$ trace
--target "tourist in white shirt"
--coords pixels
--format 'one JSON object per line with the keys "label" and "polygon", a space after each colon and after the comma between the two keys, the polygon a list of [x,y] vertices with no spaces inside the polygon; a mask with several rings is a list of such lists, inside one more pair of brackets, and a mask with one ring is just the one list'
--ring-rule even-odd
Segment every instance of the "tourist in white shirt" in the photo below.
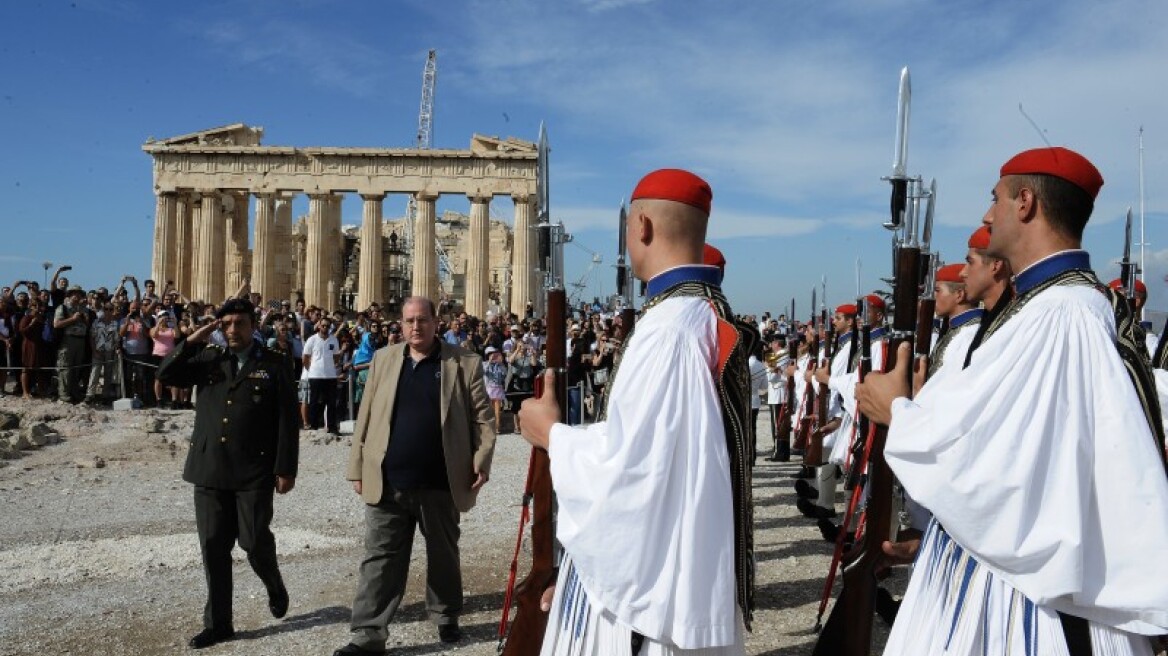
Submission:
{"label": "tourist in white shirt", "polygon": [[339,433],[339,424],[336,407],[336,396],[340,348],[336,337],[330,334],[332,322],[330,318],[324,317],[315,324],[316,332],[304,343],[302,360],[309,382],[309,427],[316,430],[322,426],[322,421],[327,421],[328,432]]}

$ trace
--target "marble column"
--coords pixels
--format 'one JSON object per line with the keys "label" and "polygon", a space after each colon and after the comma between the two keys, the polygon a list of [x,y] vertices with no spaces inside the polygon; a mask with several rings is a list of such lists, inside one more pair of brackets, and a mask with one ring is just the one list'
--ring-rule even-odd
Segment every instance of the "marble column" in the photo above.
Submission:
{"label": "marble column", "polygon": [[193,268],[194,283],[193,288],[194,298],[207,303],[220,304],[225,298],[224,283],[225,229],[219,190],[202,190],[197,253]]}
{"label": "marble column", "polygon": [[275,267],[272,298],[292,300],[292,292],[295,287],[296,256],[297,254],[292,235],[292,197],[277,196],[275,200],[275,238]]}
{"label": "marble column", "polygon": [[484,195],[480,196],[470,196],[471,203],[469,233],[468,254],[465,282],[466,297],[465,308],[467,313],[478,318],[485,318],[489,299],[489,204],[492,196]]}
{"label": "marble column", "polygon": [[176,196],[176,251],[174,281],[176,289],[184,295],[190,296],[191,291],[191,268],[194,243],[193,204],[189,194],[181,193]]}
{"label": "marble column", "polygon": [[157,195],[156,204],[156,217],[152,269],[152,277],[155,281],[159,291],[165,289],[167,282],[175,280],[177,248],[177,195],[173,192],[161,192]]}
{"label": "marble column", "polygon": [[329,194],[309,194],[309,213],[307,219],[306,250],[304,284],[304,294],[306,305],[326,308],[328,304],[327,287],[329,272],[327,253],[327,226],[330,198]]}
{"label": "marble column", "polygon": [[254,251],[251,278],[252,291],[261,294],[264,300],[279,300],[287,296],[276,296],[276,255],[278,234],[276,223],[275,195],[271,193],[257,193],[256,198],[256,209]]}
{"label": "marble column", "polygon": [[536,302],[534,296],[539,287],[534,284],[536,257],[535,232],[532,228],[533,199],[525,194],[513,194],[512,198],[515,204],[513,259],[511,269],[511,280],[510,311],[521,318],[525,318],[525,309],[528,301]]}
{"label": "marble column", "polygon": [[360,257],[358,279],[358,293],[356,309],[362,311],[368,308],[371,303],[376,302],[380,304],[384,302],[382,282],[382,256],[383,242],[382,238],[383,194],[362,194],[363,206],[363,218],[360,237]]}
{"label": "marble column", "polygon": [[232,201],[232,208],[226,219],[225,252],[224,256],[225,272],[225,291],[233,296],[240,288],[249,271],[248,260],[248,234],[249,214],[248,207],[249,193],[231,192],[230,197]]}
{"label": "marble column", "polygon": [[436,251],[435,202],[438,195],[419,191],[415,196],[416,208],[414,231],[412,286],[411,295],[428,297],[436,303],[439,299],[439,292]]}
{"label": "marble column", "polygon": [[326,252],[328,271],[326,281],[332,283],[331,291],[327,292],[327,307],[332,310],[340,307],[339,294],[344,282],[344,240],[342,234],[341,212],[342,200],[342,195],[333,194],[329,197],[326,227],[328,245]]}

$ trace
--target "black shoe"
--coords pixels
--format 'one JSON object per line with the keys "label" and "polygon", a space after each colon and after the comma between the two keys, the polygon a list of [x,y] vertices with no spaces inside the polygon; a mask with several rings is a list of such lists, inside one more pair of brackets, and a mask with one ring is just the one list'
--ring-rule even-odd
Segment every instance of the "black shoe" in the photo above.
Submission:
{"label": "black shoe", "polygon": [[188,644],[192,649],[203,649],[234,638],[235,634],[234,629],[221,630],[205,629],[191,638]]}
{"label": "black shoe", "polygon": [[289,595],[282,581],[280,581],[277,589],[273,591],[269,591],[269,608],[273,618],[280,619],[286,615],[289,605]]}
{"label": "black shoe", "polygon": [[333,652],[333,656],[384,656],[386,650],[370,650],[362,648],[352,643],[350,643]]}
{"label": "black shoe", "polygon": [[875,611],[888,626],[892,626],[897,616],[901,602],[894,599],[887,589],[878,586],[877,590],[875,604]]}
{"label": "black shoe", "polygon": [[794,488],[798,497],[806,499],[813,500],[818,498],[818,491],[810,485],[806,479],[797,479],[794,484]]}
{"label": "black shoe", "polygon": [[440,640],[444,643],[453,643],[458,642],[462,639],[463,634],[457,623],[440,625],[439,624],[438,631]]}
{"label": "black shoe", "polygon": [[796,506],[804,516],[813,519],[831,519],[837,516],[836,511],[818,506],[807,499],[801,498],[797,500]]}
{"label": "black shoe", "polygon": [[[829,519],[819,519],[817,524],[824,540],[834,544],[839,538],[840,527]],[[849,531],[844,536],[844,543],[845,547],[854,543],[855,536],[854,532]]]}

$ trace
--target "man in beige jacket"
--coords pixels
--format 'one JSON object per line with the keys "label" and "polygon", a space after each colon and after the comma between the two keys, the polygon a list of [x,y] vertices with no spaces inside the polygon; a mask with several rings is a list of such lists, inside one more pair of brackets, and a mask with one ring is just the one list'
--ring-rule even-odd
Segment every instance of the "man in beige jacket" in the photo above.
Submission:
{"label": "man in beige jacket", "polygon": [[346,476],[366,504],[366,553],[361,564],[351,623],[351,642],[333,653],[339,655],[383,654],[388,636],[387,628],[401,602],[405,587],[415,526],[420,527],[427,549],[427,610],[443,642],[457,642],[461,637],[458,621],[463,601],[458,547],[460,514],[474,507],[478,491],[487,482],[495,438],[491,406],[485,390],[481,358],[473,352],[443,342],[436,337],[437,319],[434,304],[425,297],[411,297],[404,302],[402,323],[407,343],[379,349],[373,359],[355,430]]}

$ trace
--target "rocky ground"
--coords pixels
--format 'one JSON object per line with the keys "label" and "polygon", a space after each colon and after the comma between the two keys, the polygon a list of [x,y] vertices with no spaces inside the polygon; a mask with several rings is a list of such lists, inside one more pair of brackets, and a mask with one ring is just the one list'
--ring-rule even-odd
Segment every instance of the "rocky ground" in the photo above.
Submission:
{"label": "rocky ground", "polygon": [[[0,615],[0,654],[74,654],[153,655],[187,651],[186,641],[201,628],[204,585],[195,536],[191,487],[180,479],[193,412],[148,410],[117,412],[0,397]],[[237,549],[235,623],[238,639],[204,651],[208,654],[328,654],[347,642],[347,625],[361,546],[363,507],[343,477],[348,440],[331,441],[323,433],[303,432],[300,473],[294,492],[276,499],[275,531],[292,607],[282,622],[269,617],[264,590]],[[483,490],[477,508],[464,517],[462,542],[466,609],[462,622],[467,637],[454,648],[440,644],[423,611],[425,551],[418,540],[405,606],[391,629],[391,654],[495,654],[498,621],[519,512],[529,450],[520,437],[500,436],[490,483]],[[790,476],[796,465],[761,462],[755,472],[757,583],[758,613],[746,646],[749,654],[786,655],[809,654],[816,638],[811,630],[831,552],[814,525],[796,512]],[[760,434],[768,435],[766,410],[760,415]],[[876,619],[877,644],[887,631]],[[899,594],[904,574],[892,582]]]}

